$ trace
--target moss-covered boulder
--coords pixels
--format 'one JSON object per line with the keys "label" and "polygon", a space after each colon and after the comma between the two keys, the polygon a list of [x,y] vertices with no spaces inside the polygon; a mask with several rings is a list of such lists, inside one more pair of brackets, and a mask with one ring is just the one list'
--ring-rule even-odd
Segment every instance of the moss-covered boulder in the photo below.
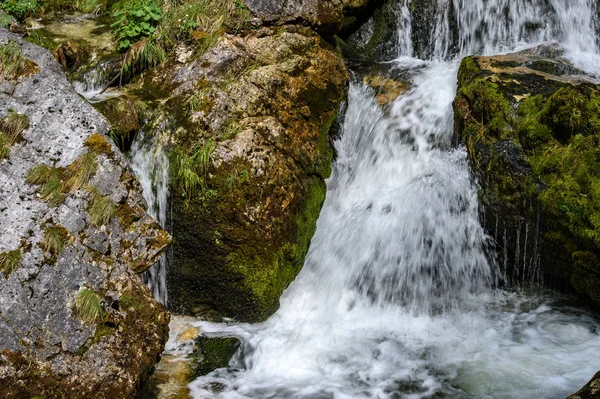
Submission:
{"label": "moss-covered boulder", "polygon": [[508,280],[541,283],[545,278],[560,282],[557,287],[570,286],[600,304],[600,302],[600,198],[600,87],[581,76],[579,71],[560,57],[560,49],[553,47],[544,47],[524,52],[496,57],[468,57],[463,60],[458,74],[458,92],[454,103],[456,132],[467,148],[470,160],[481,181],[480,197],[485,209],[485,225],[495,237]]}
{"label": "moss-covered boulder", "polygon": [[112,138],[118,145],[122,149],[128,149],[133,141],[140,128],[139,117],[133,100],[125,95],[111,98],[92,104],[111,124],[111,130],[110,134]]}
{"label": "moss-covered boulder", "polygon": [[592,379],[589,383],[584,386],[581,390],[574,394],[567,399],[600,399],[600,372],[598,372]]}
{"label": "moss-covered boulder", "polygon": [[12,62],[0,62],[0,222],[0,388],[1,398],[128,398],[153,369],[168,337],[169,314],[163,305],[157,302],[137,274],[157,262],[171,241],[170,237],[146,212],[147,207],[139,185],[127,161],[108,137],[109,124],[92,106],[75,93],[61,68],[49,51],[24,41],[20,37],[0,28],[0,54],[9,54]]}
{"label": "moss-covered boulder", "polygon": [[[284,26],[276,28],[263,28],[244,37],[225,35],[205,54],[183,63],[170,62],[146,75],[138,94],[142,98],[157,99],[165,119],[174,122],[171,132],[171,188],[174,249],[169,259],[168,274],[169,302],[174,311],[202,315],[226,316],[246,321],[263,320],[277,309],[280,295],[301,269],[326,192],[324,179],[330,175],[332,156],[329,132],[346,89],[348,77],[343,62],[322,38],[304,26]],[[168,98],[164,105],[160,95]]]}
{"label": "moss-covered boulder", "polygon": [[224,368],[228,366],[231,359],[239,349],[241,344],[240,339],[233,337],[208,337],[200,335],[195,340],[195,346],[194,351],[191,355],[191,359],[194,377],[203,376],[219,368]]}

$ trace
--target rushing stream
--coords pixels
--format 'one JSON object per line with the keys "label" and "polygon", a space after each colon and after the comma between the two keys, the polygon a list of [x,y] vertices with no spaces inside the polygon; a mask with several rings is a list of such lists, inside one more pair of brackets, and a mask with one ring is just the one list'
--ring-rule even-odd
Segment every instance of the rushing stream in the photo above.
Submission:
{"label": "rushing stream", "polygon": [[356,81],[351,84],[341,138],[335,143],[338,152],[321,216],[302,272],[282,297],[280,310],[267,321],[257,325],[196,323],[205,334],[235,335],[243,340],[242,350],[231,360],[230,367],[196,379],[190,386],[194,398],[336,398],[564,398],[578,389],[600,368],[600,323],[585,312],[563,305],[557,295],[495,288],[502,271],[488,253],[490,242],[479,223],[476,183],[470,174],[465,151],[451,146],[453,109],[458,63],[463,55],[507,52],[545,42],[559,42],[576,65],[596,76],[599,68],[593,0],[438,0],[427,60],[413,58],[409,2],[400,0],[399,58],[387,66],[408,79],[412,87],[384,113],[376,102],[372,90]]}

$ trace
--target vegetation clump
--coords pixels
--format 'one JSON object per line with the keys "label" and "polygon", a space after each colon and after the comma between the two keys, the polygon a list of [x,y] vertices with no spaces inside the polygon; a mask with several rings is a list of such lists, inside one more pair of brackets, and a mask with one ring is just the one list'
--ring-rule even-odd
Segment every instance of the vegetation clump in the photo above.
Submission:
{"label": "vegetation clump", "polygon": [[108,224],[112,216],[114,216],[116,211],[116,206],[110,197],[106,196],[102,196],[95,188],[92,192],[92,199],[91,204],[88,210],[93,223],[97,228],[103,225]]}
{"label": "vegetation clump", "polygon": [[213,153],[216,148],[216,142],[209,139],[203,144],[196,147],[190,155],[178,149],[172,153],[175,161],[171,163],[176,185],[187,200],[192,198],[200,191],[204,188],[205,179],[212,162]]}
{"label": "vegetation clump", "polygon": [[37,71],[37,65],[32,61],[23,55],[22,51],[19,45],[11,39],[7,44],[0,44],[0,79],[15,80],[22,76],[29,76]]}
{"label": "vegetation clump", "polygon": [[92,151],[88,151],[80,156],[70,165],[65,168],[59,168],[47,165],[37,165],[32,168],[27,175],[26,182],[33,185],[40,185],[38,192],[41,199],[48,202],[52,206],[58,206],[63,203],[67,196],[86,186],[97,171],[97,154]]}
{"label": "vegetation clump", "polygon": [[14,271],[18,268],[20,262],[22,257],[21,249],[17,249],[12,251],[0,253],[0,269],[4,274],[6,278]]}
{"label": "vegetation clump", "polygon": [[69,232],[63,227],[58,225],[56,226],[51,226],[46,228],[44,232],[44,240],[42,244],[42,248],[53,256],[58,256],[67,245],[69,242]]}
{"label": "vegetation clump", "polygon": [[29,128],[29,120],[27,116],[23,114],[20,114],[10,110],[7,116],[6,116],[0,120],[0,159],[7,158],[10,156],[10,147],[22,139],[22,133]]}
{"label": "vegetation clump", "polygon": [[103,318],[104,314],[101,302],[101,296],[96,292],[87,288],[83,288],[78,293],[73,305],[73,309],[78,318],[87,324],[94,324],[98,322]]}

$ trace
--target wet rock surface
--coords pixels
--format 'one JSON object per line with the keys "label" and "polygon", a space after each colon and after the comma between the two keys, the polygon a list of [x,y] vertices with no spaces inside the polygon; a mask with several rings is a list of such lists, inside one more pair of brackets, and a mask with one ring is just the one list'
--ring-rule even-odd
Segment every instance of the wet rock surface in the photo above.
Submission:
{"label": "wet rock surface", "polygon": [[516,282],[540,284],[553,279],[563,282],[595,302],[600,304],[600,264],[598,260],[600,246],[597,204],[600,173],[597,161],[600,150],[600,87],[588,79],[561,56],[561,50],[553,46],[545,46],[519,53],[490,57],[468,57],[462,61],[458,77],[459,89],[454,104],[456,133],[467,148],[472,165],[481,182],[480,199],[484,207],[486,228],[496,239],[501,265],[515,265],[507,269],[504,278],[508,283]]}
{"label": "wet rock surface", "polygon": [[[325,194],[325,179],[330,173],[332,157],[329,132],[345,90],[348,78],[343,62],[321,38],[305,26],[285,26],[274,28],[262,28],[244,37],[225,35],[205,55],[180,63],[168,63],[146,75],[138,96],[161,101],[158,92],[170,97],[163,109],[163,118],[172,122],[171,154],[172,222],[175,240],[173,256],[169,258],[168,281],[170,304],[175,311],[212,317],[225,316],[247,321],[263,320],[277,309],[279,297],[301,268]],[[194,172],[198,183],[193,191],[187,183],[186,171]]]}
{"label": "wet rock surface", "polygon": [[581,390],[574,394],[567,399],[596,399],[600,398],[600,371],[592,379],[589,383],[584,386]]}
{"label": "wet rock surface", "polygon": [[[164,307],[156,302],[135,272],[144,270],[157,261],[172,239],[145,211],[146,204],[128,163],[106,136],[110,124],[74,91],[49,51],[26,42],[5,30],[0,28],[0,45],[16,45],[25,57],[36,64],[35,72],[12,79],[0,75],[0,118],[20,118],[29,121],[0,164],[0,256],[1,260],[0,289],[0,391],[5,398],[42,397],[94,398],[125,397],[134,392],[136,384],[150,372],[167,338],[169,316]],[[92,298],[92,306],[86,313],[81,305],[85,292]]]}

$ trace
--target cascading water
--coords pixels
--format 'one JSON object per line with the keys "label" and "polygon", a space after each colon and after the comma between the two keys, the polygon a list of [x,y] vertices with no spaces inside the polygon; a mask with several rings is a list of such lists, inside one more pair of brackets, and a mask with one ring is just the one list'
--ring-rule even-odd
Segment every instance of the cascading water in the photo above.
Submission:
{"label": "cascading water", "polygon": [[[169,161],[160,137],[154,137],[142,130],[135,139],[131,149],[131,164],[143,190],[143,195],[148,205],[148,214],[154,218],[164,229],[166,225],[168,204],[169,166]],[[166,305],[168,299],[166,281],[166,254],[161,257],[159,262],[143,273],[142,278],[152,291],[156,299]]]}
{"label": "cascading water", "polygon": [[494,54],[550,41],[559,42],[576,65],[594,75],[592,59],[598,60],[595,33],[595,4],[590,0],[438,0],[427,62],[413,58],[408,0],[400,1],[399,59],[388,65],[410,79],[411,88],[384,113],[375,101],[372,90],[357,82],[351,84],[341,139],[335,143],[338,154],[328,186],[327,196],[303,271],[282,297],[280,310],[266,322],[255,326],[197,323],[206,334],[233,334],[243,339],[243,347],[226,369],[220,369],[189,384],[195,398],[435,398],[564,398],[586,382],[600,367],[600,323],[578,310],[557,305],[555,297],[538,294],[511,293],[494,288],[502,269],[485,255],[489,240],[480,226],[475,184],[470,175],[464,149],[451,147],[453,102],[459,58],[472,53]]}

